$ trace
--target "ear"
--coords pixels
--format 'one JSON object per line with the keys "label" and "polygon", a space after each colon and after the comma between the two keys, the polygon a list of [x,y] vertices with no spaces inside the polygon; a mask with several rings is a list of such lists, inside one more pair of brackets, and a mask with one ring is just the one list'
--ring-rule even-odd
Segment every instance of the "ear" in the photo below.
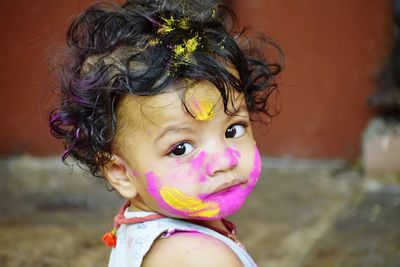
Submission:
{"label": "ear", "polygon": [[130,169],[123,159],[116,155],[113,155],[111,161],[107,163],[104,167],[103,172],[107,179],[116,190],[124,197],[128,199],[134,198],[137,194],[135,183],[133,182],[133,178],[130,174]]}

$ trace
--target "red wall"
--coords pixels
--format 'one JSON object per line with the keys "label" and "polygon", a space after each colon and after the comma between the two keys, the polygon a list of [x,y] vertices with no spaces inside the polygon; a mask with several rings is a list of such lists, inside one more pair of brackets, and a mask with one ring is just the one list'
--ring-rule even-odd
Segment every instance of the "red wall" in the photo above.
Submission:
{"label": "red wall", "polygon": [[0,110],[1,131],[0,150],[1,155],[28,152],[41,155],[51,153],[57,153],[62,151],[62,145],[50,136],[47,125],[47,115],[51,107],[52,96],[50,90],[54,90],[55,84],[54,79],[50,79],[49,66],[53,61],[55,52],[61,48],[61,41],[72,14],[76,14],[91,1],[65,1],[43,0],[32,1],[28,0],[18,1],[0,1],[0,9],[2,13],[0,20],[1,39],[0,44],[0,79],[1,83],[0,96],[1,101]]}
{"label": "red wall", "polygon": [[[233,3],[242,23],[252,26],[254,31],[264,31],[273,35],[281,44],[287,56],[286,67],[281,79],[281,93],[282,112],[273,122],[266,135],[257,134],[258,143],[264,154],[278,156],[329,158],[335,157],[353,159],[359,154],[360,134],[371,114],[366,102],[366,98],[374,87],[375,76],[391,44],[392,28],[392,8],[390,0],[352,1],[328,1],[306,0],[279,1],[273,0],[238,0]],[[31,1],[22,0],[18,1],[1,1],[0,33],[2,37],[0,44],[0,102],[1,130],[0,153],[4,155],[19,153],[28,153],[43,155],[62,152],[62,145],[49,135],[47,127],[47,114],[54,105],[51,90],[55,89],[55,82],[48,70],[54,59],[54,53],[62,47],[62,40],[66,27],[73,16],[93,0],[70,0],[66,1],[42,0]]]}
{"label": "red wall", "polygon": [[239,0],[234,2],[240,21],[251,26],[253,30],[268,33],[278,40],[286,54],[286,68],[283,73],[280,91],[282,106],[281,114],[274,120],[266,135],[257,135],[258,144],[266,155],[323,158],[338,158],[355,159],[360,153],[361,134],[373,112],[367,105],[367,98],[375,86],[375,78],[391,46],[393,30],[393,21],[392,0],[373,0],[369,1],[355,0],[338,0],[334,1],[304,0],[279,1],[269,0]]}

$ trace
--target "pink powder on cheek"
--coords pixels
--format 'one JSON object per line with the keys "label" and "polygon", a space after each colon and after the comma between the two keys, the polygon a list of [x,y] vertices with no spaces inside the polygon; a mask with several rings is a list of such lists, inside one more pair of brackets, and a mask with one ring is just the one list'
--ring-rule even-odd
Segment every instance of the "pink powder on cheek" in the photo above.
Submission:
{"label": "pink powder on cheek", "polygon": [[140,175],[136,170],[132,170],[132,175],[135,177],[139,177]]}
{"label": "pink powder on cheek", "polygon": [[198,155],[191,160],[191,167],[192,169],[190,173],[194,176],[198,176],[198,181],[201,182],[201,183],[206,181],[207,180],[207,176],[205,171],[204,170],[205,161],[207,156],[207,153],[203,151],[201,151]]}
{"label": "pink powder on cheek", "polygon": [[202,183],[206,182],[207,180],[207,176],[205,174],[201,174],[198,179],[199,182]]}
{"label": "pink powder on cheek", "polygon": [[202,151],[199,154],[190,161],[191,165],[194,170],[198,170],[204,166],[205,159],[207,155],[206,152]]}
{"label": "pink powder on cheek", "polygon": [[[207,174],[211,174],[213,168],[216,161],[223,160],[228,160],[229,167],[236,166],[238,163],[238,158],[241,156],[240,151],[232,147],[228,147],[224,152],[224,159],[217,155],[215,155],[207,160],[209,156],[206,152],[202,151],[190,161],[191,166],[191,170],[186,178],[191,177],[196,177],[200,183],[204,183],[207,179]],[[182,164],[179,159],[176,163]],[[205,161],[209,161],[208,165]]]}
{"label": "pink powder on cheek", "polygon": [[238,158],[241,156],[240,151],[232,147],[228,147],[225,152],[225,154],[229,159],[229,164],[230,166],[234,166],[238,164]]}
{"label": "pink powder on cheek", "polygon": [[237,212],[241,207],[250,193],[254,188],[259,178],[261,171],[261,161],[259,152],[256,146],[255,149],[255,153],[253,167],[249,175],[248,183],[244,186],[241,185],[235,186],[227,190],[213,194],[209,196],[200,196],[200,198],[206,201],[212,201],[218,203],[220,210],[220,216],[225,217],[233,214]]}
{"label": "pink powder on cheek", "polygon": [[[200,196],[198,197],[206,202],[216,202],[221,210],[216,217],[191,217],[192,219],[213,220],[231,215],[237,212],[242,206],[248,196],[255,186],[259,178],[261,170],[261,159],[257,147],[255,147],[255,153],[253,167],[249,175],[247,184],[245,186],[241,185],[238,185],[227,190],[213,194],[209,196]],[[164,210],[182,217],[190,217],[188,213],[180,210],[177,210],[167,204],[161,196],[160,191],[161,187],[160,180],[152,171],[145,174],[147,179],[148,187],[147,191],[159,205]],[[208,154],[204,153],[205,156],[201,155],[200,157],[195,159],[193,166],[202,169],[202,164],[200,164],[204,158]],[[236,159],[240,154],[231,151],[232,155]]]}
{"label": "pink powder on cheek", "polygon": [[145,174],[147,180],[148,188],[147,190],[150,195],[158,202],[161,204],[163,202],[158,192],[159,192],[160,185],[158,180],[159,180],[157,176],[152,172],[149,172]]}
{"label": "pink powder on cheek", "polygon": [[207,164],[205,169],[207,174],[211,176],[212,175],[214,171],[213,170],[221,164],[226,165],[227,168],[231,168],[238,165],[239,162],[238,159],[241,156],[240,151],[232,147],[228,147],[224,152],[223,156],[221,158],[221,155],[217,154],[213,156],[212,160]]}

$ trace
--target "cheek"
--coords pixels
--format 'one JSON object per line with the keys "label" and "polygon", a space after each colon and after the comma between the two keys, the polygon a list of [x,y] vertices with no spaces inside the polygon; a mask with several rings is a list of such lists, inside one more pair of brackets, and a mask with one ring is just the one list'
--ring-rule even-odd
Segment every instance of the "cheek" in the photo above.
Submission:
{"label": "cheek", "polygon": [[140,173],[135,170],[132,170],[131,173],[134,177],[140,177]]}
{"label": "cheek", "polygon": [[181,177],[183,181],[189,181],[192,183],[204,183],[207,179],[207,166],[206,162],[209,155],[205,151],[201,151],[195,157],[190,160],[189,165],[185,160],[179,159],[179,158],[175,160],[174,167],[170,169],[178,170],[179,175],[174,175]]}
{"label": "cheek", "polygon": [[[147,173],[146,175],[148,186],[148,192],[162,209],[172,214],[178,215],[180,217],[189,217],[199,219],[210,220],[228,216],[234,214],[241,208],[248,196],[255,186],[259,178],[261,171],[261,161],[259,153],[255,146],[254,153],[254,158],[251,171],[249,172],[248,183],[244,187],[240,185],[227,191],[215,194],[205,198],[201,196],[198,197],[186,195],[176,187],[169,184],[166,186],[162,185],[160,178],[158,177],[152,172]],[[202,161],[198,161],[194,162],[194,165]]]}
{"label": "cheek", "polygon": [[256,183],[257,183],[261,173],[261,159],[260,154],[256,146],[255,147],[255,155],[253,165],[253,167],[249,175],[249,179],[254,187]]}
{"label": "cheek", "polygon": [[248,182],[245,187],[241,186],[236,186],[238,187],[233,188],[228,192],[224,192],[221,194],[217,194],[211,197],[206,200],[217,203],[220,208],[220,216],[225,217],[233,214],[237,212],[242,206],[245,202],[248,196],[254,188],[259,178],[261,171],[261,163],[260,154],[255,146],[253,164],[248,176]]}
{"label": "cheek", "polygon": [[179,190],[175,187],[167,186],[162,186],[160,183],[160,179],[153,173],[151,172],[146,174],[147,181],[148,185],[148,192],[158,204],[161,208],[170,213],[180,216],[185,217],[208,218],[216,217],[219,213],[220,209],[217,203],[213,202],[206,202],[197,197],[190,196],[186,195]]}
{"label": "cheek", "polygon": [[[162,170],[158,170],[157,173],[162,173],[162,176],[155,175],[155,172],[147,172],[145,175],[147,181],[148,189],[149,193],[156,198],[159,202],[161,195],[157,193],[159,192],[161,188],[166,187],[172,188],[174,187],[182,189],[186,192],[196,194],[199,185],[204,181],[206,181],[207,177],[205,172],[204,163],[207,155],[204,151],[201,152],[187,164],[189,162],[182,161],[181,159],[177,159],[169,164],[168,167]],[[168,195],[164,189],[164,196]]]}
{"label": "cheek", "polygon": [[172,208],[182,214],[189,217],[200,217],[211,218],[216,216],[219,212],[219,208],[216,202],[206,202],[197,197],[188,196],[183,193],[176,188],[172,187],[164,187],[160,189],[160,194],[163,200]]}
{"label": "cheek", "polygon": [[154,172],[161,175],[158,177],[162,185],[167,185],[183,187],[189,186],[194,183],[198,181],[198,175],[200,168],[191,166],[190,164],[186,164],[178,160],[174,160],[169,165],[168,163],[167,168],[162,169],[158,169]]}
{"label": "cheek", "polygon": [[190,161],[190,169],[188,175],[191,177],[195,178],[195,181],[202,183],[204,183],[207,179],[207,167],[205,167],[205,163],[208,156],[206,152],[202,151],[199,154]]}
{"label": "cheek", "polygon": [[231,166],[236,165],[238,164],[238,160],[241,156],[241,155],[240,151],[233,147],[230,147],[226,149],[225,154],[229,160],[230,167]]}

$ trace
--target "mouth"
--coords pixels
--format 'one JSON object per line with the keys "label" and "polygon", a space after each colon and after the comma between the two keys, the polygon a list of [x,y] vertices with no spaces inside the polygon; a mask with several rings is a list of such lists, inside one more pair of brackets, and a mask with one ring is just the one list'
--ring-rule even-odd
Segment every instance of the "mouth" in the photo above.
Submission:
{"label": "mouth", "polygon": [[200,195],[199,198],[206,201],[212,201],[212,199],[223,197],[232,193],[234,193],[240,190],[245,186],[246,182],[240,182],[242,183],[237,183],[232,185],[226,186],[227,185],[222,185],[215,190],[214,192],[207,194]]}

